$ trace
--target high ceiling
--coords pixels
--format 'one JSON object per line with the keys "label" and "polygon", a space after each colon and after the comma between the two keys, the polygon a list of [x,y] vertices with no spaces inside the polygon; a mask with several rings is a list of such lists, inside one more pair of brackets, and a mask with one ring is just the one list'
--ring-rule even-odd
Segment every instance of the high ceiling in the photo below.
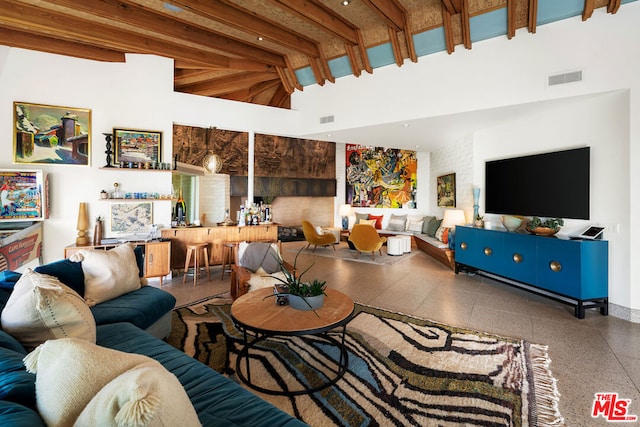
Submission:
{"label": "high ceiling", "polygon": [[534,33],[537,25],[581,14],[584,21],[598,8],[606,7],[608,12],[616,13],[623,0],[587,0],[583,2],[548,0],[190,0],[2,0],[0,7],[0,44],[28,49],[108,62],[124,62],[126,53],[154,54],[175,59],[175,91],[284,108],[290,108],[290,94],[311,84],[326,85],[347,74],[373,73],[375,68],[395,63],[400,67],[406,61],[418,61],[421,56],[440,51],[454,52],[458,45],[471,50],[475,41],[498,36],[514,37],[517,29],[525,28]]}

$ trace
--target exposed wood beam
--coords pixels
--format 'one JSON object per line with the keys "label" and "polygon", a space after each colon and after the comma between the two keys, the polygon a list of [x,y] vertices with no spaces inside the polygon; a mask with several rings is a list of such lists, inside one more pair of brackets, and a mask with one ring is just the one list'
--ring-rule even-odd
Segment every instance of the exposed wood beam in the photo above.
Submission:
{"label": "exposed wood beam", "polygon": [[356,32],[358,40],[357,45],[359,49],[364,68],[369,74],[373,74],[373,69],[370,62],[366,49],[366,43],[365,45],[364,40],[361,29]]}
{"label": "exposed wood beam", "polygon": [[405,8],[396,0],[361,0],[382,18],[386,23],[388,27],[393,29],[396,33],[400,32],[404,32],[404,38],[409,57],[413,62],[417,62],[417,56],[412,36],[408,22],[408,14]]}
{"label": "exposed wood beam", "polygon": [[462,30],[463,44],[467,50],[472,48],[471,44],[470,25],[470,18],[469,13],[468,0],[462,0],[461,17],[461,26]]}
{"label": "exposed wood beam", "polygon": [[609,13],[616,14],[621,5],[621,0],[609,0],[609,2],[607,8],[607,12]]}
{"label": "exposed wood beam", "polygon": [[253,35],[259,35],[277,44],[302,53],[306,55],[319,56],[319,48],[316,42],[302,35],[287,29],[283,24],[257,17],[251,12],[236,5],[232,5],[222,1],[200,0],[172,0],[171,3],[184,9],[192,11],[209,18],[223,23]]}
{"label": "exposed wood beam", "polygon": [[303,90],[302,86],[297,79],[294,69],[289,61],[288,57],[285,57],[286,68],[283,71],[289,76],[289,80],[292,82],[294,89]]}
{"label": "exposed wood beam", "polygon": [[361,75],[361,71],[356,61],[355,52],[352,45],[346,44],[345,45],[346,52],[351,66],[352,72],[357,78]]}
{"label": "exposed wood beam", "polygon": [[209,51],[189,48],[181,44],[150,37],[75,17],[70,15],[18,3],[12,0],[3,0],[3,5],[8,7],[0,8],[0,21],[4,27],[21,30],[27,27],[32,34],[70,41],[77,41],[81,43],[132,53],[138,53],[155,54],[166,57],[207,64],[218,67],[229,67],[229,58]]}
{"label": "exposed wood beam", "polygon": [[442,8],[443,26],[445,37],[445,43],[448,54],[452,54],[455,49],[451,19],[451,14],[448,8],[443,4]]}
{"label": "exposed wood beam", "polygon": [[324,86],[325,82],[325,79],[323,74],[318,64],[316,63],[315,58],[311,57],[308,57],[309,63],[313,74],[316,81],[320,86]]}
{"label": "exposed wood beam", "polygon": [[294,92],[294,88],[293,85],[289,79],[288,75],[285,71],[285,70],[281,68],[277,68],[277,72],[281,81],[281,83],[284,89],[289,95]]}
{"label": "exposed wood beam", "polygon": [[357,28],[339,15],[335,13],[330,9],[314,0],[268,0],[272,3],[283,8],[289,12],[304,20],[317,26],[350,44],[357,44]]}
{"label": "exposed wood beam", "polygon": [[282,85],[277,87],[275,92],[269,101],[269,105],[278,107],[283,108],[290,108],[290,95],[286,91]]}
{"label": "exposed wood beam", "polygon": [[507,0],[507,16],[508,22],[507,35],[508,39],[515,37],[516,29],[516,4],[515,0]]}
{"label": "exposed wood beam", "polygon": [[405,19],[406,11],[402,5],[393,0],[362,0],[362,2],[375,12],[378,16],[382,18],[389,27],[393,28],[396,32],[405,31]]}
{"label": "exposed wood beam", "polygon": [[[167,16],[148,9],[144,9],[129,0],[107,0],[87,2],[86,0],[54,0],[56,5],[67,7],[73,10],[82,11],[121,23],[127,24],[138,30],[144,29],[155,33],[162,34],[170,38],[208,47],[213,47],[217,50],[243,57],[247,59],[276,66],[284,66],[284,61],[282,55],[252,45],[220,34],[213,31],[203,29],[190,24],[178,14]],[[176,21],[180,21],[182,25],[176,25]]]}
{"label": "exposed wood beam", "polygon": [[398,34],[393,28],[389,27],[388,30],[389,37],[391,44],[394,57],[396,63],[399,67],[403,65],[403,58],[401,52],[400,45],[398,39]]}
{"label": "exposed wood beam", "polygon": [[584,6],[582,16],[582,21],[586,21],[587,19],[591,18],[594,10],[595,2],[594,0],[585,0],[584,2]]}
{"label": "exposed wood beam", "polygon": [[320,55],[318,59],[320,65],[324,71],[325,78],[332,83],[335,83],[335,78],[332,73],[329,66],[327,59],[324,54],[324,53],[319,45],[319,53]]}
{"label": "exposed wood beam", "polygon": [[450,15],[455,15],[461,12],[462,7],[461,2],[461,0],[442,0],[442,4],[449,14]]}
{"label": "exposed wood beam", "polygon": [[[60,40],[54,39],[47,36],[41,36],[7,28],[3,28],[0,32],[0,44],[21,48],[34,50],[80,58],[106,62],[125,62],[125,54],[120,51],[97,47],[70,41]],[[0,21],[0,27],[3,25]]]}
{"label": "exposed wood beam", "polygon": [[538,1],[536,0],[529,0],[529,13],[528,17],[529,21],[528,25],[528,29],[530,33],[536,33],[537,21],[537,13]]}
{"label": "exposed wood beam", "polygon": [[191,93],[208,96],[222,95],[244,89],[253,85],[266,81],[278,79],[277,75],[270,73],[249,73],[236,73],[223,77],[199,83],[182,86],[178,86],[175,88],[183,91],[187,90]]}
{"label": "exposed wood beam", "polygon": [[264,82],[257,84],[247,89],[241,91],[230,93],[225,96],[225,100],[226,99],[234,100],[242,102],[250,102],[254,98],[264,92],[274,89],[281,84],[278,80],[272,81]]}

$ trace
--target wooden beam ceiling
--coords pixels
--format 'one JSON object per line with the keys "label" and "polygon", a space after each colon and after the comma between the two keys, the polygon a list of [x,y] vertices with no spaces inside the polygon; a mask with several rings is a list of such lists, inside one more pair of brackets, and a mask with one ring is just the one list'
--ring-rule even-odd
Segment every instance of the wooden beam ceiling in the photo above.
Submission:
{"label": "wooden beam ceiling", "polygon": [[[169,0],[12,0],[3,0],[0,4],[0,44],[99,61],[124,62],[128,53],[157,55],[174,59],[174,89],[184,92],[286,108],[290,107],[290,95],[312,81],[321,86],[335,82],[333,60],[347,58],[353,76],[359,77],[363,70],[373,74],[371,50],[386,44],[390,44],[394,62],[400,67],[406,58],[418,62],[414,35],[442,26],[447,53],[453,53],[457,44],[472,49],[470,18],[507,7],[507,38],[513,38],[520,27],[536,33],[538,0],[352,0],[348,6],[343,6],[336,0]],[[581,19],[588,20],[596,9],[605,8],[612,15],[620,10],[622,0],[585,0]]]}

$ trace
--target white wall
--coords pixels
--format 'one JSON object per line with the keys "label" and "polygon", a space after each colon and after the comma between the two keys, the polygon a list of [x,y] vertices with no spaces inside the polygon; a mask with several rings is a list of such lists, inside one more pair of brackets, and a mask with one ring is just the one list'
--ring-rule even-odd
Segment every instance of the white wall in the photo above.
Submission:
{"label": "white wall", "polygon": [[[630,168],[630,164],[640,164],[640,57],[640,1],[622,5],[623,13],[608,14],[600,7],[586,23],[578,17],[538,27],[536,34],[530,34],[524,29],[519,30],[514,39],[496,38],[473,44],[471,51],[457,47],[455,54],[440,53],[421,58],[417,63],[406,62],[401,68],[394,65],[375,70],[374,74],[341,78],[331,85],[308,87],[294,94],[291,107],[305,113],[299,125],[305,134],[327,133],[345,129],[503,107],[534,107],[532,111],[555,109],[555,113],[529,117],[518,123],[505,122],[499,129],[482,131],[468,137],[473,141],[473,185],[484,181],[478,174],[486,155],[495,158],[578,145],[592,145],[592,195],[591,222],[611,225],[615,233],[608,232],[607,238],[611,239],[610,258],[610,297],[615,305],[631,310],[616,314],[640,322],[640,288],[632,285],[640,280],[640,264],[630,262],[640,257],[640,224],[629,219],[640,217],[640,168]],[[432,153],[431,178],[462,165],[457,161],[447,165],[446,156],[457,154],[466,141],[454,141],[449,149]],[[582,82],[551,87],[546,86],[547,76],[582,69],[584,78]],[[320,125],[318,117],[329,114],[334,115],[334,123]],[[618,92],[598,99],[576,97]]]}
{"label": "white wall", "polygon": [[[64,246],[75,243],[78,206],[79,202],[88,202],[92,231],[94,218],[99,215],[106,217],[105,236],[109,236],[110,202],[99,201],[100,189],[113,190],[113,182],[118,182],[124,192],[150,192],[167,193],[171,191],[171,173],[101,170],[106,161],[104,133],[111,133],[114,127],[162,131],[163,135],[162,160],[167,162],[172,160],[172,128],[174,122],[203,127],[215,126],[225,129],[281,134],[291,133],[291,124],[297,121],[298,112],[182,94],[173,92],[173,61],[163,58],[144,55],[127,55],[127,63],[102,63],[0,46],[0,146],[0,168],[42,169],[50,175],[51,217],[45,221],[43,256],[45,263],[62,258]],[[13,101],[92,109],[91,166],[13,164]],[[154,222],[162,226],[170,226],[170,201],[155,201],[154,206]]]}

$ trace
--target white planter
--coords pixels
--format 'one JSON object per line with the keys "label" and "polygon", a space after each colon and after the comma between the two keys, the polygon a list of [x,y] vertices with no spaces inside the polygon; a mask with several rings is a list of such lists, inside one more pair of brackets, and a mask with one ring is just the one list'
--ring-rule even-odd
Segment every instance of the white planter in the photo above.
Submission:
{"label": "white planter", "polygon": [[323,306],[324,300],[325,295],[322,295],[310,297],[302,297],[288,294],[287,296],[290,306],[295,309],[306,311],[314,310]]}

